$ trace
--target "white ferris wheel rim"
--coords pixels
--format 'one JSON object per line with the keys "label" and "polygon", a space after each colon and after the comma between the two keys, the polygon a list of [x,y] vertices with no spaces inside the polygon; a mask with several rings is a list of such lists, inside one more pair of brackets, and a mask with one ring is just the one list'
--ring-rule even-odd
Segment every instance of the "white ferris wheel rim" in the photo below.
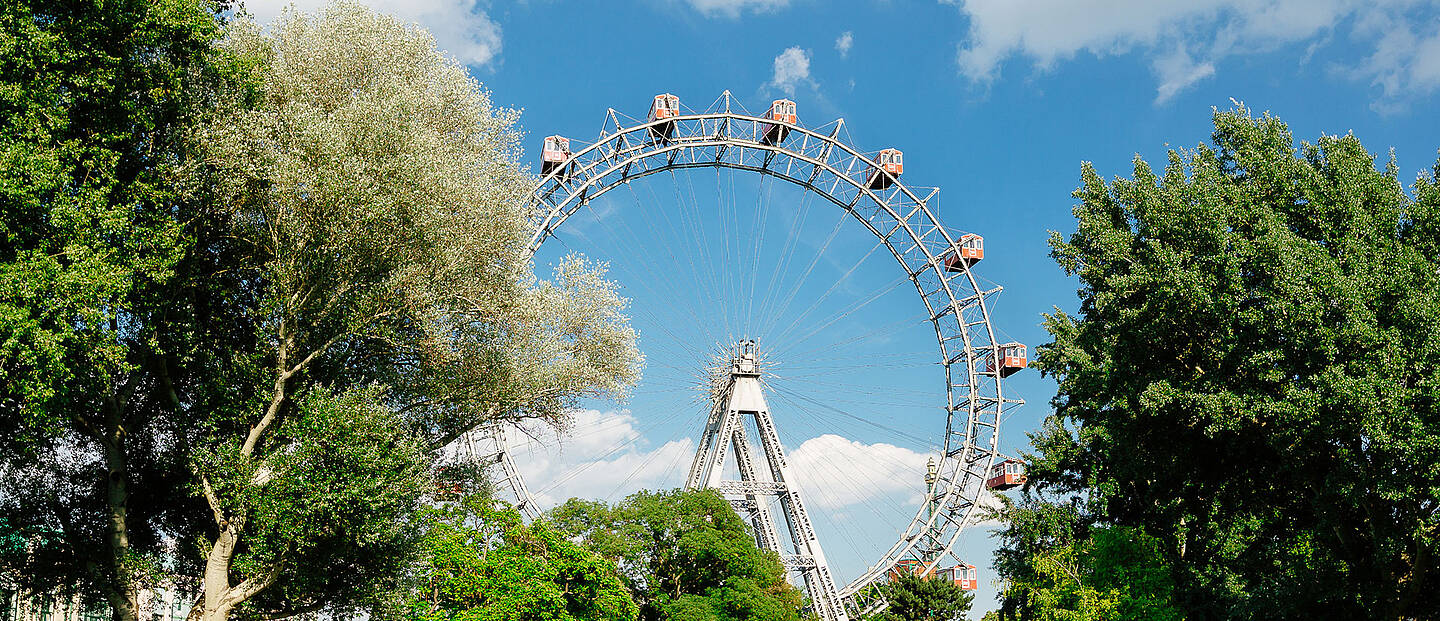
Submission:
{"label": "white ferris wheel rim", "polygon": [[[998,346],[985,297],[999,292],[999,287],[982,290],[966,263],[961,271],[946,274],[945,254],[958,251],[957,241],[926,205],[939,190],[935,187],[923,198],[853,146],[839,139],[843,118],[828,136],[801,125],[733,111],[730,93],[726,91],[709,110],[623,126],[612,108],[598,139],[542,177],[530,195],[528,206],[533,233],[525,252],[531,257],[569,215],[613,188],[656,173],[691,168],[726,168],[766,174],[810,190],[846,211],[884,244],[906,272],[926,308],[937,339],[946,380],[946,429],[933,498],[940,510],[926,516],[925,502],[895,544],[876,562],[839,592],[843,599],[853,600],[917,548],[928,533],[944,546],[923,569],[931,572],[947,554],[959,560],[952,550],[961,533],[976,520],[987,474],[997,455],[1001,412],[1023,401],[1003,396],[997,356]],[[497,429],[489,436],[507,473],[504,482],[531,516],[536,515],[534,499],[510,460],[504,432]],[[762,127],[783,127],[787,136],[771,143],[762,139]],[[871,174],[886,175],[886,188],[871,188]],[[857,211],[863,204],[876,210],[867,218]],[[669,138],[654,137],[652,131],[668,128]],[[877,224],[890,225],[884,233]]]}

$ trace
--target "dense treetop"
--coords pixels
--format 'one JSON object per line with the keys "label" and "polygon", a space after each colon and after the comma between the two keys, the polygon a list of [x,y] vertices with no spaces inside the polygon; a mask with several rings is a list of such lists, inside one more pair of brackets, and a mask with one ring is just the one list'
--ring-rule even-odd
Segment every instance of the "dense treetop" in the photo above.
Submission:
{"label": "dense treetop", "polygon": [[639,492],[614,507],[573,499],[548,515],[557,529],[584,542],[591,549],[615,562],[640,608],[640,619],[712,620],[745,619],[774,621],[799,620],[802,593],[786,581],[786,571],[775,553],[759,549],[748,526],[719,494],[710,490],[674,492]]}
{"label": "dense treetop", "polygon": [[304,613],[357,614],[395,586],[419,548],[409,522],[423,506],[442,446],[476,426],[528,418],[563,427],[567,408],[584,396],[621,396],[638,376],[641,361],[621,298],[600,267],[574,256],[557,265],[552,282],[537,281],[526,250],[525,196],[532,180],[519,164],[517,112],[493,108],[486,92],[422,30],[347,2],[315,14],[287,13],[267,31],[207,0],[112,2],[13,2],[0,7],[0,211],[4,216],[0,279],[0,519],[34,545],[0,559],[27,586],[105,594],[117,621],[136,621],[138,587],[177,581],[200,589],[199,619],[272,618]]}
{"label": "dense treetop", "polygon": [[[1380,168],[1354,135],[1328,136],[1297,147],[1283,122],[1242,109],[1215,113],[1213,145],[1171,152],[1161,173],[1137,158],[1132,177],[1105,182],[1088,163],[1076,196],[1077,231],[1052,237],[1053,255],[1081,284],[1078,315],[1056,312],[1045,320],[1055,342],[1040,348],[1037,366],[1060,380],[1054,414],[1034,439],[1032,488],[1079,501],[1078,523],[1126,527],[1157,542],[1159,559],[1172,569],[1176,602],[1190,618],[1429,617],[1440,613],[1435,580],[1440,527],[1440,270],[1440,193],[1431,174],[1422,175],[1407,194],[1392,163]],[[1076,554],[1103,552],[1103,530],[1073,538]],[[1022,559],[1055,552],[1014,547],[1028,536],[1018,531],[1009,543]],[[1013,557],[1000,565],[1016,581],[1022,576]]]}

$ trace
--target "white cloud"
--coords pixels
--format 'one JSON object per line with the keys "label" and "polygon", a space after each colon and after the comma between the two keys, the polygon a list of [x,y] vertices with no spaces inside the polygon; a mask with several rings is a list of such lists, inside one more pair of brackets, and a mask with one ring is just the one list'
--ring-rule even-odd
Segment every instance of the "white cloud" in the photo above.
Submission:
{"label": "white cloud", "polygon": [[[480,0],[360,0],[366,5],[381,13],[392,15],[402,20],[420,24],[432,33],[440,47],[465,64],[480,67],[488,66],[497,59],[502,49],[501,27],[487,15],[484,7],[489,4]],[[329,5],[332,0],[246,0],[245,7],[262,24],[268,23],[287,6],[293,6],[300,11],[315,12]]]}
{"label": "white cloud", "polygon": [[827,510],[837,509],[874,500],[917,502],[924,489],[923,477],[929,455],[885,443],[865,444],[832,434],[826,434],[806,441],[788,454],[788,461],[797,484],[805,494],[807,506]]}
{"label": "white cloud", "polygon": [[807,84],[813,88],[817,84],[811,79],[809,69],[811,56],[809,51],[796,46],[788,48],[775,58],[773,63],[774,73],[770,85],[780,89],[788,95],[793,96],[798,85]]}
{"label": "white cloud", "polygon": [[846,31],[837,38],[835,43],[835,47],[842,59],[847,58],[850,50],[853,44],[853,35],[851,31]]}
{"label": "white cloud", "polygon": [[[526,483],[541,509],[545,511],[572,497],[616,501],[640,489],[667,489],[680,487],[696,450],[693,440],[689,437],[652,447],[637,428],[637,420],[629,411],[573,411],[572,426],[561,435],[545,428],[530,429],[535,441],[515,432],[510,433],[511,452]],[[804,494],[808,508],[838,516],[848,513],[847,509],[868,511],[882,503],[901,504],[917,508],[924,490],[923,475],[930,455],[886,443],[865,444],[830,433],[804,441],[798,448],[786,450],[793,481]],[[999,506],[992,494],[982,493],[981,506]],[[976,524],[987,526],[994,522],[977,519]]]}
{"label": "white cloud", "polygon": [[745,11],[749,11],[758,13],[777,10],[788,5],[789,0],[686,0],[694,9],[707,16],[720,16],[730,18],[735,18]]}
{"label": "white cloud", "polygon": [[653,449],[637,428],[637,419],[628,411],[579,410],[572,413],[572,424],[562,435],[548,429],[531,429],[533,440],[512,432],[510,436],[511,452],[527,486],[543,511],[572,497],[617,500],[639,489],[671,488],[680,486],[695,450],[693,439],[673,440]]}
{"label": "white cloud", "polygon": [[1432,25],[1428,31],[1389,14],[1373,13],[1360,20],[1355,31],[1375,37],[1374,52],[1355,66],[1339,68],[1342,73],[1356,79],[1367,81],[1383,93],[1385,98],[1371,106],[1382,111],[1402,107],[1399,102],[1409,93],[1430,93],[1440,87],[1440,30]]}
{"label": "white cloud", "polygon": [[1179,92],[1206,78],[1213,76],[1216,70],[1212,62],[1196,62],[1190,55],[1182,44],[1170,53],[1159,57],[1151,65],[1160,81],[1155,102],[1158,104],[1163,103]]}
{"label": "white cloud", "polygon": [[990,527],[1002,526],[1003,521],[992,517],[994,513],[1004,509],[1004,504],[995,493],[987,490],[980,493],[976,502],[977,507],[975,512],[967,523],[969,526]]}
{"label": "white cloud", "polygon": [[1322,45],[1338,30],[1376,53],[1348,75],[1377,85],[1386,100],[1440,88],[1440,32],[1435,32],[1433,15],[1423,19],[1415,15],[1415,6],[1436,6],[1432,0],[1080,0],[940,0],[957,6],[969,20],[969,32],[957,52],[960,73],[983,85],[999,77],[1002,65],[1011,58],[1024,58],[1042,72],[1082,52],[1101,57],[1138,52],[1149,60],[1157,80],[1157,105],[1215,75],[1219,62],[1229,57],[1270,51],[1292,44]]}

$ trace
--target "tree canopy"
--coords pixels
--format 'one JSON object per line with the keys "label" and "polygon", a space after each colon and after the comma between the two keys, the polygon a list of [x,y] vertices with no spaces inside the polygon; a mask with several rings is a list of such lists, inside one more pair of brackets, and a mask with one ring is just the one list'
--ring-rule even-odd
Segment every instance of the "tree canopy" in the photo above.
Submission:
{"label": "tree canopy", "polygon": [[1002,547],[997,552],[996,567],[1006,579],[1001,612],[1007,616],[1048,621],[1132,620],[1178,621],[1186,617],[1175,603],[1172,570],[1159,553],[1159,541],[1131,527],[1091,526],[1082,523],[1075,504],[1027,499],[1018,505],[1008,505],[1002,514],[1007,526],[1001,532]]}
{"label": "tree canopy", "polygon": [[974,596],[952,581],[940,579],[934,576],[927,577],[911,573],[903,573],[879,587],[887,603],[885,610],[874,617],[875,621],[955,621],[962,620],[973,604]]}
{"label": "tree canopy", "polygon": [[214,46],[223,35],[222,4],[201,0],[19,1],[0,4],[0,518],[31,544],[4,556],[4,568],[24,588],[58,587],[104,596],[120,621],[136,619],[137,586],[160,570],[167,529],[160,523],[196,506],[186,494],[171,496],[186,480],[184,446],[174,427],[186,425],[175,389],[208,361],[206,343],[195,338],[193,306],[182,304],[187,257],[196,251],[195,236],[185,225],[195,212],[176,187],[180,169],[190,155],[189,130],[207,119],[224,72]]}
{"label": "tree canopy", "polygon": [[[305,472],[282,466],[310,437],[285,434],[287,424],[308,426],[314,395],[345,396],[365,390],[384,412],[366,420],[383,447],[412,442],[433,459],[441,447],[480,424],[533,417],[561,425],[564,407],[582,395],[622,394],[638,373],[639,356],[613,285],[579,258],[558,266],[556,282],[536,284],[526,252],[525,199],[531,180],[520,168],[515,112],[493,109],[485,92],[425,31],[343,2],[315,15],[287,12],[264,34],[246,20],[234,24],[224,46],[236,58],[253,65],[259,76],[251,105],[236,105],[228,118],[203,128],[204,157],[192,168],[198,187],[213,194],[240,247],[239,271],[257,292],[250,316],[258,332],[255,380],[242,388],[246,401],[214,418],[197,471],[220,531],[208,548],[204,584],[205,615],[220,618],[242,602],[269,615],[364,603],[363,590],[403,567],[404,516],[414,511],[419,489],[404,476],[415,467],[363,457],[364,445],[331,443],[330,451],[359,452],[323,494],[352,496],[344,538],[320,547],[298,517],[316,508],[313,495],[278,495]],[[331,572],[333,562],[362,567],[367,571]]]}
{"label": "tree canopy", "polygon": [[591,549],[615,562],[640,609],[640,620],[719,621],[728,619],[799,620],[803,595],[786,581],[785,569],[775,553],[759,549],[745,523],[722,497],[710,490],[674,492],[638,492],[612,508],[600,503],[573,499],[548,514],[556,528],[570,536],[579,538]]}
{"label": "tree canopy", "polygon": [[0,193],[6,243],[0,254],[0,370],[0,443],[4,443],[0,516],[36,545],[4,561],[36,588],[66,586],[107,594],[118,621],[135,621],[137,586],[167,577],[193,575],[203,592],[195,614],[208,621],[239,616],[269,618],[312,612],[352,614],[395,585],[417,547],[410,520],[421,508],[444,445],[476,426],[528,418],[564,426],[566,409],[584,396],[621,396],[638,376],[641,360],[619,296],[600,266],[569,256],[548,282],[538,280],[528,257],[525,197],[533,180],[519,163],[518,112],[493,108],[485,91],[423,31],[354,4],[338,3],[316,15],[288,11],[264,32],[244,17],[227,23],[228,8],[200,0],[155,2],[17,2],[0,9],[0,122],[5,125]]}
{"label": "tree canopy", "polygon": [[[1422,618],[1440,615],[1435,578],[1440,524],[1440,412],[1435,405],[1440,379],[1440,203],[1434,172],[1422,175],[1406,193],[1393,161],[1377,170],[1375,158],[1354,135],[1325,136],[1297,148],[1284,122],[1243,108],[1214,114],[1213,146],[1172,151],[1161,174],[1137,157],[1132,176],[1105,182],[1088,163],[1075,196],[1078,228],[1070,237],[1052,236],[1053,257],[1081,283],[1079,314],[1055,313],[1044,322],[1055,341],[1039,349],[1037,367],[1060,380],[1054,414],[1034,439],[1030,483],[1036,491],[1077,501],[1080,532],[1059,549],[1017,547],[1025,538],[1011,539],[1009,551],[1034,563],[1045,556],[1099,554],[1111,535],[1125,532],[1172,571],[1176,603],[1189,618]],[[1014,579],[1016,563],[1009,559],[1000,567]]]}
{"label": "tree canopy", "polygon": [[412,601],[395,616],[429,621],[450,620],[478,621],[525,620],[570,621],[629,621],[636,618],[637,608],[612,562],[581,545],[569,540],[544,520],[525,526],[514,509],[494,509],[490,500],[479,494],[424,512],[421,567]]}

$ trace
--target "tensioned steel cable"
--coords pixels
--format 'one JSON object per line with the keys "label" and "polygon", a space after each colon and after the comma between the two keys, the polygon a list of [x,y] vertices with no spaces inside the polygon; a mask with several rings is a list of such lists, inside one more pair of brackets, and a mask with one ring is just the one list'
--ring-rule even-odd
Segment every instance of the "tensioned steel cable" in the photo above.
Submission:
{"label": "tensioned steel cable", "polygon": [[[880,517],[883,524],[894,524],[893,518],[897,518],[901,522],[907,521],[909,517],[905,509],[894,505],[888,505],[890,509],[889,515],[872,503],[871,496],[884,496],[884,490],[879,486],[871,475],[860,469],[862,478],[870,484],[869,492],[878,492],[874,494],[863,493],[857,496],[858,501],[875,515]],[[780,400],[786,402],[802,417],[810,417],[811,420],[801,423],[816,433],[817,437],[834,432],[823,427],[821,423],[822,419],[793,401],[781,395],[776,395]],[[828,454],[821,452],[816,456],[823,461],[834,471],[838,472],[842,471],[840,464],[834,462]],[[848,483],[858,483],[858,480],[852,480]],[[899,464],[907,469],[909,465]],[[897,528],[896,535],[901,533]]]}
{"label": "tensioned steel cable", "polygon": [[789,308],[795,297],[801,290],[816,266],[822,259],[824,254],[839,233],[846,221],[850,216],[848,212],[843,212],[833,228],[802,274],[797,280],[784,300],[774,311],[772,316],[776,318],[769,323],[761,336],[768,342],[770,334],[779,320]]}
{"label": "tensioned steel cable", "polygon": [[[883,240],[878,242],[873,246],[839,277],[834,280],[824,293],[816,298],[808,307],[786,326],[776,338],[777,342],[781,341],[792,330],[801,323],[806,316],[820,305],[855,273],[870,256],[874,254],[877,250],[885,245]],[[789,309],[788,302],[786,306],[782,308],[781,312]],[[908,281],[908,277],[900,279],[901,283]],[[791,295],[792,300],[799,288]],[[827,248],[830,241],[827,239]]]}
{"label": "tensioned steel cable", "polygon": [[[755,317],[756,286],[759,280],[760,274],[759,270],[760,258],[765,247],[764,241],[769,229],[769,218],[771,209],[771,202],[775,181],[770,176],[766,175],[761,177],[756,194],[757,208],[753,211],[760,212],[761,216],[755,219],[755,225],[752,237],[754,242],[751,250],[752,262],[749,292],[747,299],[747,315]],[[762,305],[760,311],[763,317],[765,310]]]}
{"label": "tensioned steel cable", "polygon": [[891,432],[901,437],[917,442],[922,446],[933,446],[933,441],[913,435],[902,430],[885,425],[862,416],[851,413],[814,399],[796,391],[777,386],[776,391],[796,399],[804,401],[813,405],[836,413],[846,417],[882,430]]}
{"label": "tensioned steel cable", "polygon": [[[852,304],[841,311],[833,314],[828,320],[821,323],[795,340],[788,342],[787,349],[795,347],[813,337],[832,325],[891,293],[909,281],[908,277],[902,276],[881,288],[868,298]],[[846,279],[851,273],[850,271],[832,286],[832,290]],[[800,316],[801,320],[812,311],[808,310]],[[781,339],[787,334],[791,328],[787,328],[787,332],[781,333]],[[792,328],[802,324],[792,322]]]}
{"label": "tensioned steel cable", "polygon": [[[784,276],[790,273],[791,266],[804,224],[808,219],[812,195],[810,187],[805,187],[800,198],[800,207],[796,216],[791,219],[790,226],[777,268],[767,280],[766,290],[761,302],[762,321],[761,334],[767,333],[779,314],[774,308],[779,296],[783,294]],[[791,287],[791,291],[797,290]]]}
{"label": "tensioned steel cable", "polygon": [[[928,312],[921,312],[914,315],[901,318],[888,323],[882,324],[868,331],[857,333],[844,340],[839,341],[826,345],[821,345],[792,352],[791,355],[798,356],[812,356],[827,352],[834,348],[883,336],[888,336],[897,331],[905,329],[921,329],[928,328],[929,321]],[[928,351],[926,355],[931,355]]]}

